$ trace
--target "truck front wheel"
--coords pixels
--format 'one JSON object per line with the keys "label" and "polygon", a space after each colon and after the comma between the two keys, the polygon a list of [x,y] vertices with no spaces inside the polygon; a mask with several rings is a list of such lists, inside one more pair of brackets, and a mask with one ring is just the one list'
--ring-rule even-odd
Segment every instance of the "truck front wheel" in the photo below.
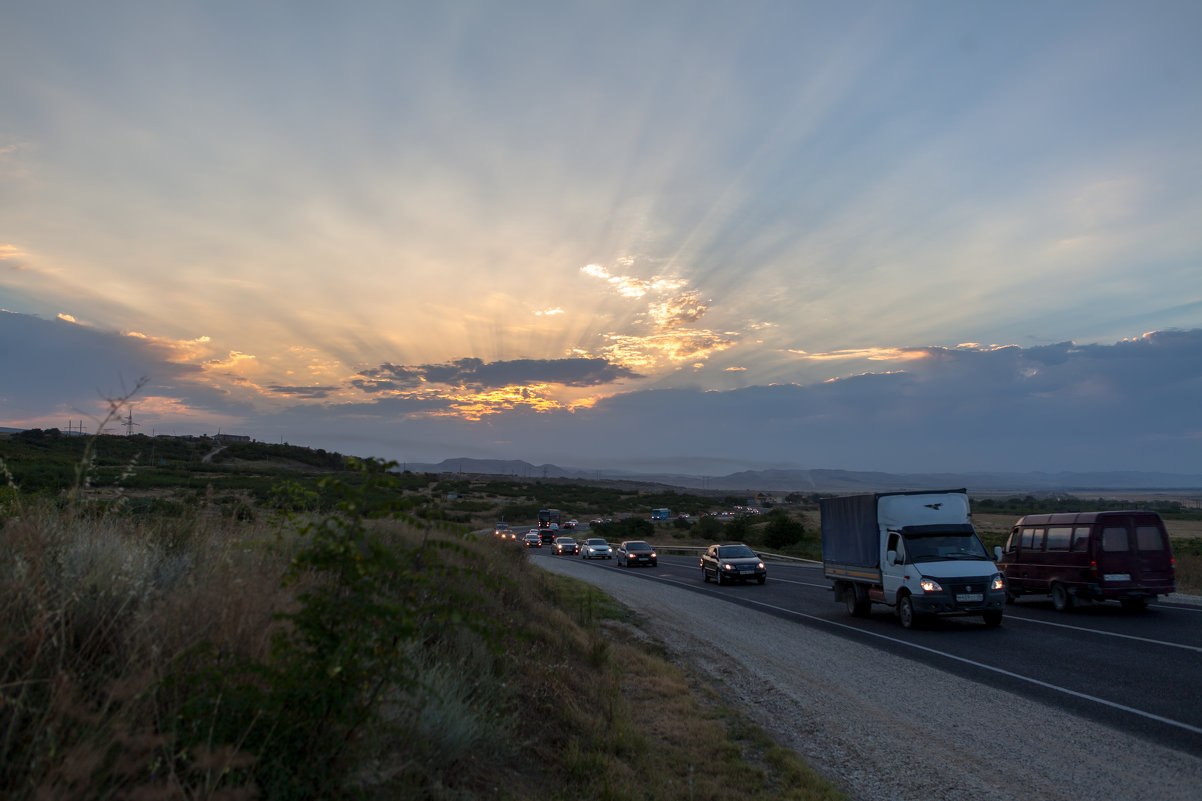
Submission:
{"label": "truck front wheel", "polygon": [[897,613],[901,623],[905,629],[911,629],[916,628],[919,622],[919,616],[914,609],[912,600],[909,595],[904,595],[899,599],[897,607]]}

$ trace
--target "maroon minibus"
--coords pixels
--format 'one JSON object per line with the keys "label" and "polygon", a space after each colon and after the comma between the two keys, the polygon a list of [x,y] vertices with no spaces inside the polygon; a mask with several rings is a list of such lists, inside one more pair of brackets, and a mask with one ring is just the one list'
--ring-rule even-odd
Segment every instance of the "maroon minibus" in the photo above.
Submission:
{"label": "maroon minibus", "polygon": [[1156,512],[1134,510],[1027,515],[1016,522],[1004,547],[996,549],[997,563],[1006,580],[1008,601],[1029,594],[1050,595],[1055,608],[1060,611],[1071,609],[1076,600],[1095,601],[1117,600],[1127,609],[1144,610],[1150,600],[1175,591],[1174,560],[1168,535],[1162,520]]}

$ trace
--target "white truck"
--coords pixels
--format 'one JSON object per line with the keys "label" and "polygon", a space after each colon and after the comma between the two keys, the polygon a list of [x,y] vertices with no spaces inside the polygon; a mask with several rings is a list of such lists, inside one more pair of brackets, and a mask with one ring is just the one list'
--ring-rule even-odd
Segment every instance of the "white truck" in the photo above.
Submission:
{"label": "white truck", "polygon": [[986,626],[995,627],[1001,623],[1006,595],[1005,580],[972,527],[967,491],[957,490],[878,493],[820,499],[824,575],[832,581],[836,601],[843,601],[852,616],[868,616],[873,602],[893,607],[905,629],[913,628],[930,615],[980,615]]}

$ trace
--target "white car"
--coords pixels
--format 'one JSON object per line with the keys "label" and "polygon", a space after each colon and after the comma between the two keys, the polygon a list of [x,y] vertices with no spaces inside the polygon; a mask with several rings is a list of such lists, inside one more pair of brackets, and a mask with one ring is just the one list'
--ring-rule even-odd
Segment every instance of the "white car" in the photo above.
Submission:
{"label": "white car", "polygon": [[604,538],[588,538],[580,549],[581,558],[587,559],[602,558],[608,559],[613,558],[612,548]]}

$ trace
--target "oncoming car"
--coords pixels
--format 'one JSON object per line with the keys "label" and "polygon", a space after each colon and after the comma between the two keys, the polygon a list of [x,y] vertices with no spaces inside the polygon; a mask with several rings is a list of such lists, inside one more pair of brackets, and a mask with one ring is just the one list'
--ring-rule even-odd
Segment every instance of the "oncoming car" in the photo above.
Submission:
{"label": "oncoming car", "polygon": [[581,558],[588,559],[600,558],[609,559],[613,558],[613,550],[606,540],[602,538],[588,538],[580,549]]}
{"label": "oncoming car", "polygon": [[653,567],[657,566],[657,554],[649,543],[642,541],[627,541],[621,543],[618,547],[615,555],[618,566],[627,567],[642,565]]}
{"label": "oncoming car", "polygon": [[537,531],[532,530],[526,534],[523,540],[525,547],[529,548],[532,547],[542,547],[542,539]]}
{"label": "oncoming car", "polygon": [[554,543],[553,553],[556,555],[569,554],[573,555],[577,554],[579,550],[579,546],[574,538],[567,536],[557,537]]}
{"label": "oncoming car", "polygon": [[753,579],[762,585],[766,580],[766,566],[757,554],[745,544],[715,544],[708,547],[699,560],[704,582],[710,581],[712,572],[714,580],[720,585],[728,581],[742,582]]}

